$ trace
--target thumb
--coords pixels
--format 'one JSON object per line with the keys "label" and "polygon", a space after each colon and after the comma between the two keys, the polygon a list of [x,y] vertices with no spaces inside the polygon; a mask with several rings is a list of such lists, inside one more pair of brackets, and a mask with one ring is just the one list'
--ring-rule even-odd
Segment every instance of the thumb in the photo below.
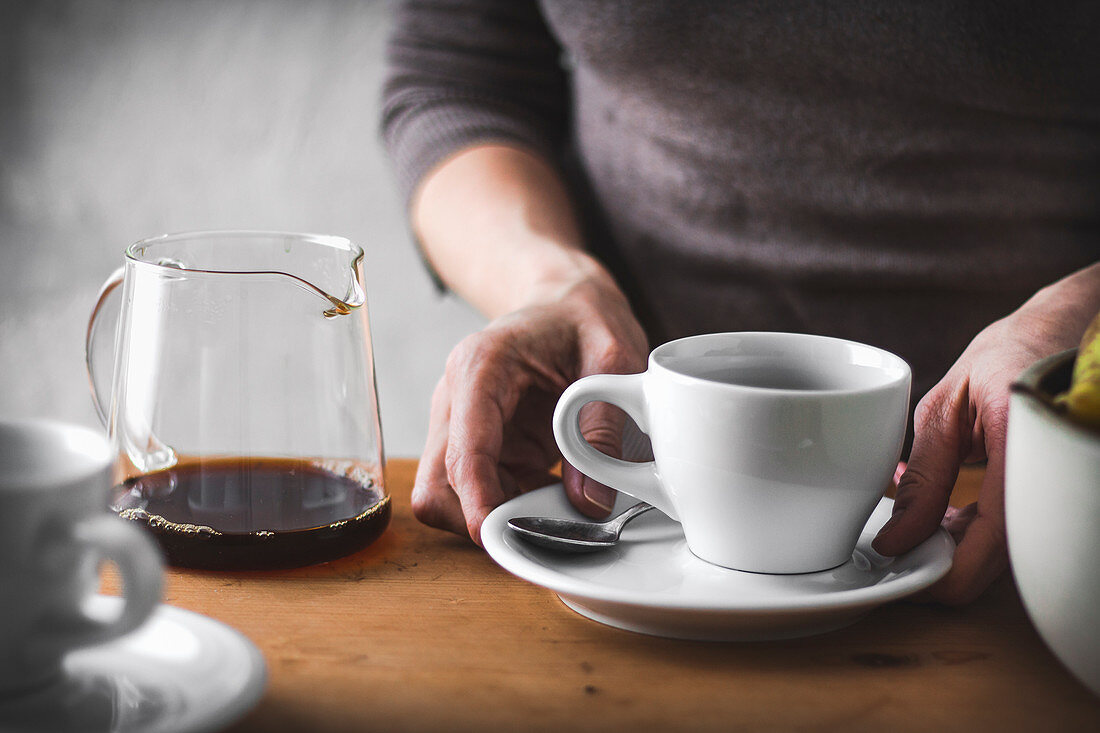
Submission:
{"label": "thumb", "polygon": [[[625,422],[625,414],[622,410],[607,403],[595,402],[587,405],[582,409],[579,420],[582,435],[594,448],[617,459],[621,457],[623,427]],[[585,515],[597,518],[606,517],[611,512],[616,496],[615,490],[584,475],[568,463],[563,463],[563,481],[569,501]]]}
{"label": "thumb", "polygon": [[968,404],[964,386],[961,392],[943,389],[942,384],[922,400],[916,409],[914,442],[907,465],[898,482],[892,517],[882,528],[871,544],[875,551],[886,556],[895,556],[910,550],[933,534],[940,525],[949,504],[949,498],[956,481],[964,453],[963,436],[969,436],[970,430],[961,424],[962,416],[968,414],[958,406]]}
{"label": "thumb", "polygon": [[[582,328],[578,362],[580,376],[596,374],[629,374],[644,371],[646,366],[646,353],[642,330],[635,324],[641,344],[634,347],[611,332],[600,328]],[[583,407],[579,416],[579,426],[582,436],[596,449],[614,458],[622,458],[622,436],[627,414],[623,410],[608,403],[592,402]],[[568,499],[579,511],[593,518],[605,518],[610,514],[617,494],[615,490],[584,475],[567,462],[563,462],[563,481]]]}

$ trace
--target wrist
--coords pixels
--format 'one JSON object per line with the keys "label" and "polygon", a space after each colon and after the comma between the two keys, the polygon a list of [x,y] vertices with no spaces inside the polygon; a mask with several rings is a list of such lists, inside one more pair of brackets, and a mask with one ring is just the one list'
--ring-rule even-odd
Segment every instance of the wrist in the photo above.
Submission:
{"label": "wrist", "polygon": [[1083,314],[1094,315],[1100,308],[1100,262],[1075,272],[1041,289],[1020,307],[1020,311],[1037,311],[1050,312],[1067,311],[1073,313],[1079,311]]}
{"label": "wrist", "polygon": [[1013,314],[1021,323],[1030,323],[1050,334],[1058,334],[1063,347],[1068,348],[1076,345],[1087,325],[1100,310],[1100,262],[1076,272],[1039,290]]}
{"label": "wrist", "polygon": [[614,279],[602,264],[588,253],[578,249],[564,248],[557,257],[540,263],[532,271],[525,287],[517,291],[513,302],[509,303],[508,311],[514,311],[529,307],[564,301],[573,298],[601,300],[611,298],[625,303],[626,299]]}

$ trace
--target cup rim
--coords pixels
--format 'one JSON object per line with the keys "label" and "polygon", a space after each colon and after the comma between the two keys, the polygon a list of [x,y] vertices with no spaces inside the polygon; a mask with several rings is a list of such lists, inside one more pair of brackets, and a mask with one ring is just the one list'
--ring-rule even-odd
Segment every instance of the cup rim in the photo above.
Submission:
{"label": "cup rim", "polygon": [[[694,335],[667,342],[657,347],[650,353],[648,364],[650,369],[662,372],[674,379],[687,384],[706,385],[710,388],[741,394],[776,395],[791,398],[808,398],[819,399],[824,397],[866,394],[895,389],[899,386],[911,384],[912,369],[904,359],[889,351],[869,344],[836,337],[802,333],[770,331],[745,331],[741,332],[720,332]],[[798,389],[737,384],[719,381],[679,371],[660,361],[670,351],[687,343],[726,340],[734,337],[754,339],[777,339],[842,344],[874,352],[893,364],[898,372],[896,376],[868,386],[830,389]]]}
{"label": "cup rim", "polygon": [[[59,420],[36,418],[23,419],[0,418],[0,444],[4,458],[4,467],[0,469],[0,495],[6,494],[63,490],[74,485],[84,484],[110,469],[114,462],[114,455],[109,441],[101,432],[84,426]],[[52,454],[52,460],[37,460],[28,457],[16,461],[16,447],[10,442],[16,433],[42,447],[43,454]],[[66,450],[65,460],[61,460],[61,450]]]}
{"label": "cup rim", "polygon": [[[1100,443],[1096,430],[1084,426],[1070,418],[1054,403],[1054,396],[1043,388],[1042,383],[1051,373],[1061,369],[1071,369],[1078,352],[1078,348],[1071,348],[1040,359],[1034,362],[1021,372],[1010,386],[1011,395],[1010,401],[1029,406],[1039,420],[1058,430],[1082,440],[1091,445]],[[1013,413],[1010,405],[1009,419],[1011,423]]]}

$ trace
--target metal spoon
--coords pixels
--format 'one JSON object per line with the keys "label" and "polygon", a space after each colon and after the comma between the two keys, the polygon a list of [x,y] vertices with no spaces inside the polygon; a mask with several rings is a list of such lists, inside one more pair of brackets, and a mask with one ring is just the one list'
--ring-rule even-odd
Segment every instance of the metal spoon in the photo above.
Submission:
{"label": "metal spoon", "polygon": [[655,507],[645,502],[641,502],[632,506],[614,518],[601,523],[569,520],[547,517],[519,517],[508,520],[508,525],[524,539],[539,546],[564,552],[585,553],[613,547],[618,542],[623,527],[631,520]]}

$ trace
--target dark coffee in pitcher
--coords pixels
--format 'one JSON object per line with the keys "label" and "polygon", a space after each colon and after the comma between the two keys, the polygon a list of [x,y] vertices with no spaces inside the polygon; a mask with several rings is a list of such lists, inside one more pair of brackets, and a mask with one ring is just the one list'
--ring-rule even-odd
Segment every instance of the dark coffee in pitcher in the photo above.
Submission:
{"label": "dark coffee in pitcher", "polygon": [[371,470],[359,464],[316,459],[237,457],[181,458],[173,467],[129,478],[113,488],[112,507],[123,518],[144,524],[158,540],[170,565],[209,569],[262,570],[297,567],[335,559],[365,547],[379,537],[390,522],[391,508],[380,470]]}

